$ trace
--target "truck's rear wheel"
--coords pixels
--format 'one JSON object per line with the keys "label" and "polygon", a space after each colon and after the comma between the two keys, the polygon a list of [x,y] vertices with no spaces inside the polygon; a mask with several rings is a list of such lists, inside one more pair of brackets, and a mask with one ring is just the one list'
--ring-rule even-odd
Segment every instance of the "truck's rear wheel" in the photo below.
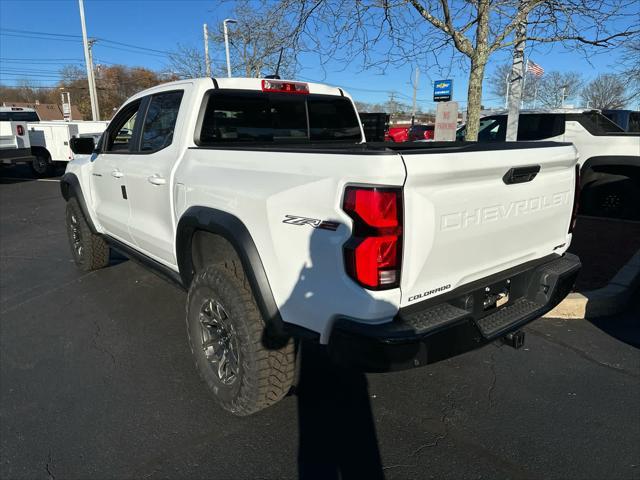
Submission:
{"label": "truck's rear wheel", "polygon": [[67,203],[66,210],[66,224],[69,243],[75,263],[81,269],[85,271],[90,271],[102,268],[108,265],[110,249],[104,239],[92,232],[76,199],[72,197]]}
{"label": "truck's rear wheel", "polygon": [[54,166],[50,159],[46,154],[42,153],[37,153],[31,163],[31,167],[36,177],[40,178],[53,176],[54,171]]}
{"label": "truck's rear wheel", "polygon": [[187,303],[187,328],[190,347],[194,357],[197,370],[220,405],[226,410],[238,416],[250,415],[275,403],[287,394],[294,380],[295,356],[293,342],[288,340],[283,347],[266,348],[263,343],[265,325],[241,266],[235,260],[204,268],[194,278],[189,291]]}

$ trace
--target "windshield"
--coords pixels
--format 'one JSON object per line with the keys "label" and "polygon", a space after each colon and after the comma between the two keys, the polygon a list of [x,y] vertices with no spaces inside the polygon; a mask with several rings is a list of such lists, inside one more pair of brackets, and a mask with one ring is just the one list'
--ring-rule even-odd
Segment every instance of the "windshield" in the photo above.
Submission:
{"label": "windshield", "polygon": [[360,142],[362,138],[360,127],[353,104],[348,98],[325,95],[297,95],[233,90],[212,92],[209,98],[200,134],[199,143],[203,145],[210,144],[237,142],[252,142],[256,143],[273,142],[302,143],[330,141],[342,141],[352,143]]}

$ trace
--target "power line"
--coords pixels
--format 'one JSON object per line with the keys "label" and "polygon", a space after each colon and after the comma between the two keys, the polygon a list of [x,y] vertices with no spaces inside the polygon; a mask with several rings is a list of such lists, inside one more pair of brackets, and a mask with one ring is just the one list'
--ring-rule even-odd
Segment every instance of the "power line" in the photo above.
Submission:
{"label": "power line", "polygon": [[165,55],[143,51],[139,51],[115,46],[100,44],[101,43],[97,43],[93,46],[96,47],[105,48],[132,53],[141,55],[145,55],[164,58],[167,56]]}
{"label": "power line", "polygon": [[15,29],[7,28],[2,28],[3,31],[18,33],[33,34],[47,35],[61,37],[68,37],[77,38],[81,39],[82,37],[79,35],[63,34],[47,32],[42,32],[26,30]]}
{"label": "power line", "polygon": [[[78,35],[61,34],[49,32],[40,32],[36,31],[1,28],[0,31],[0,35],[10,36],[24,38],[42,39],[63,41],[80,42],[82,37]],[[137,50],[158,54],[161,56],[165,56],[171,54],[172,52],[164,50],[154,49],[133,44],[110,40],[111,39],[100,37],[92,37],[96,40],[113,45],[117,45]],[[117,47],[108,47],[112,49]]]}
{"label": "power line", "polygon": [[10,33],[0,32],[0,36],[4,36],[22,38],[32,39],[47,40],[54,40],[58,41],[73,42],[77,44],[78,40],[72,39],[59,38],[43,36],[39,36],[20,34],[16,34]]}
{"label": "power line", "polygon": [[119,42],[114,41],[103,38],[98,37],[97,40],[105,42],[112,44],[124,46],[132,48],[144,50],[152,52],[154,52],[166,55],[171,54],[172,52],[164,50],[153,49],[146,47],[142,47],[131,44],[130,44]]}
{"label": "power line", "polygon": [[77,58],[18,58],[0,57],[0,61],[13,62],[27,62],[32,61],[37,63],[41,62],[45,62],[74,61],[83,61],[83,59]]}

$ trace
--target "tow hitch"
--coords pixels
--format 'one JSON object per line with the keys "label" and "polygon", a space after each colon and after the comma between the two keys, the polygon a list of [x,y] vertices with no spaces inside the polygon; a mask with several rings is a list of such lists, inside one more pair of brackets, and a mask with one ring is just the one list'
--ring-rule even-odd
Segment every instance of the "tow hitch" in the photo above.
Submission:
{"label": "tow hitch", "polygon": [[519,329],[518,331],[507,334],[502,339],[504,343],[516,349],[523,347],[525,342],[525,332]]}

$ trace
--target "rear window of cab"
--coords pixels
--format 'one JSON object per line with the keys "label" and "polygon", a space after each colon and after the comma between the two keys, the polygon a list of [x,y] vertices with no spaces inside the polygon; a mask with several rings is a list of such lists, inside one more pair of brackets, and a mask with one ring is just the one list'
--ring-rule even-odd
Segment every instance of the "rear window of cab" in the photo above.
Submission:
{"label": "rear window of cab", "polygon": [[200,146],[217,145],[224,143],[306,143],[326,141],[356,143],[362,141],[360,126],[352,103],[348,98],[329,95],[309,94],[297,94],[235,90],[211,91],[205,100],[207,103],[197,142]]}

